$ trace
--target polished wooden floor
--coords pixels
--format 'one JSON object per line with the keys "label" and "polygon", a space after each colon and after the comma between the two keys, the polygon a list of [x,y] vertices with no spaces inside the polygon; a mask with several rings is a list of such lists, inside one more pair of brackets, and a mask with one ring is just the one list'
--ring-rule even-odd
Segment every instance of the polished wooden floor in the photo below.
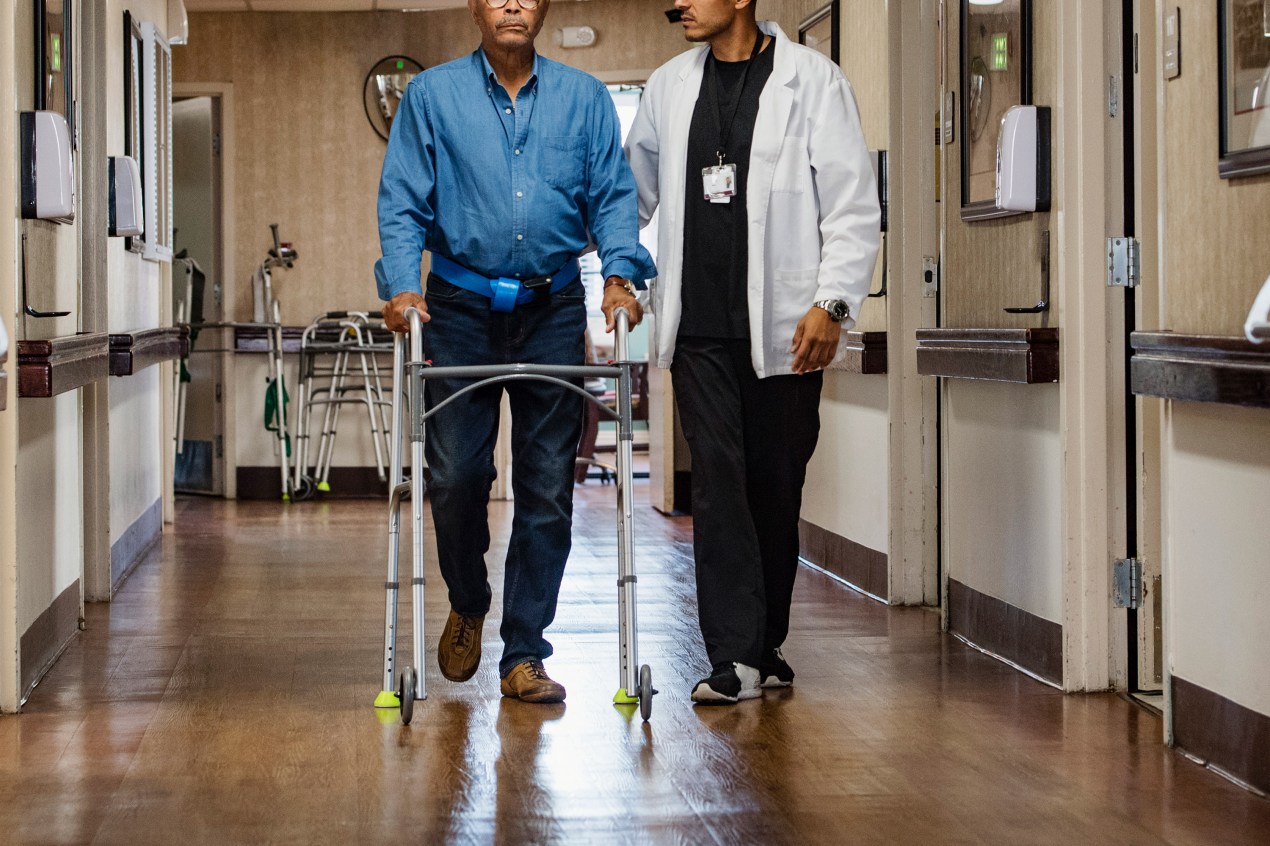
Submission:
{"label": "polished wooden floor", "polygon": [[[385,507],[371,502],[291,505],[181,500],[176,527],[108,605],[89,605],[86,630],[34,692],[21,715],[0,718],[0,842],[11,844],[502,843],[867,844],[1222,844],[1270,842],[1270,802],[1248,794],[1161,745],[1159,718],[1113,695],[1065,696],[939,633],[938,614],[918,609],[887,609],[810,570],[801,573],[787,656],[798,672],[797,687],[731,708],[693,709],[688,687],[704,670],[691,590],[690,522],[639,510],[641,649],[660,689],[650,725],[609,704],[617,684],[612,490],[592,483],[580,488],[575,546],[552,639],[558,651],[547,667],[570,691],[564,706],[536,706],[500,700],[492,657],[468,684],[448,684],[427,659],[429,694],[409,728],[381,720],[371,705],[380,685]],[[426,616],[432,645],[448,606],[433,567]],[[492,656],[500,647],[493,617],[484,641]],[[493,518],[504,537],[511,513],[499,505]]]}

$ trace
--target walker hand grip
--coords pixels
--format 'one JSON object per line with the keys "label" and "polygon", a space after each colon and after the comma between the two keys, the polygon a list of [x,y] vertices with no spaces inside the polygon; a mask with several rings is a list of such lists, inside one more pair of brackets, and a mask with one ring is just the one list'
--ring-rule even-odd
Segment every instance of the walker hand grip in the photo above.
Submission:
{"label": "walker hand grip", "polygon": [[622,306],[614,310],[615,334],[614,354],[616,362],[625,362],[629,359],[628,346],[628,341],[630,317],[628,310]]}
{"label": "walker hand grip", "polygon": [[273,222],[270,226],[273,242],[274,255],[280,258],[281,256],[281,246],[278,232],[279,224]]}

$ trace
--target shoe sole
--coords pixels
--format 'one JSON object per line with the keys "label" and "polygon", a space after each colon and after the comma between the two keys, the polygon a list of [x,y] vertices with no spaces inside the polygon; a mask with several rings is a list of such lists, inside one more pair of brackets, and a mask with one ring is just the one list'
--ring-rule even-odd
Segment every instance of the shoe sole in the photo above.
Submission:
{"label": "shoe sole", "polygon": [[554,704],[563,703],[566,698],[566,693],[555,694],[525,695],[524,696],[513,693],[504,692],[502,695],[507,698],[515,699],[521,701],[532,704]]}
{"label": "shoe sole", "polygon": [[440,662],[437,662],[443,677],[452,682],[461,683],[468,681],[474,676],[479,668],[479,663],[468,672],[464,674],[452,675],[443,668],[445,667],[440,667]]}
{"label": "shoe sole", "polygon": [[735,704],[740,701],[758,698],[762,695],[760,689],[746,690],[741,691],[736,698],[718,693],[706,685],[699,685],[692,693],[690,698],[694,703],[704,705],[728,705]]}
{"label": "shoe sole", "polygon": [[761,682],[760,687],[767,689],[792,687],[794,681],[783,681],[774,676],[769,676],[768,678]]}

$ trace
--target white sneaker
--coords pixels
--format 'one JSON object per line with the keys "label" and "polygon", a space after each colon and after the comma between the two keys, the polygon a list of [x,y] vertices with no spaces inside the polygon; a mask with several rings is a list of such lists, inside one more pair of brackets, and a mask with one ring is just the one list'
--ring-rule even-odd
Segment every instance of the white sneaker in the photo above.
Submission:
{"label": "white sneaker", "polygon": [[756,668],[733,662],[727,662],[715,666],[711,676],[700,681],[692,691],[691,698],[695,703],[711,705],[734,704],[741,700],[758,698],[762,692],[759,683],[759,672]]}

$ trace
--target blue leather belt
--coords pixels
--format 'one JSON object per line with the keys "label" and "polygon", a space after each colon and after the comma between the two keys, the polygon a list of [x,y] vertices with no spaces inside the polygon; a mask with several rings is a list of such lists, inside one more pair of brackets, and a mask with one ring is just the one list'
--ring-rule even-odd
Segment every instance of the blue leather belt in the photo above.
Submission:
{"label": "blue leather belt", "polygon": [[502,277],[491,279],[481,275],[437,253],[432,253],[431,272],[453,285],[489,298],[492,311],[505,313],[512,312],[516,306],[530,302],[538,291],[558,292],[579,277],[580,267],[576,259],[570,261],[555,274],[525,280]]}

